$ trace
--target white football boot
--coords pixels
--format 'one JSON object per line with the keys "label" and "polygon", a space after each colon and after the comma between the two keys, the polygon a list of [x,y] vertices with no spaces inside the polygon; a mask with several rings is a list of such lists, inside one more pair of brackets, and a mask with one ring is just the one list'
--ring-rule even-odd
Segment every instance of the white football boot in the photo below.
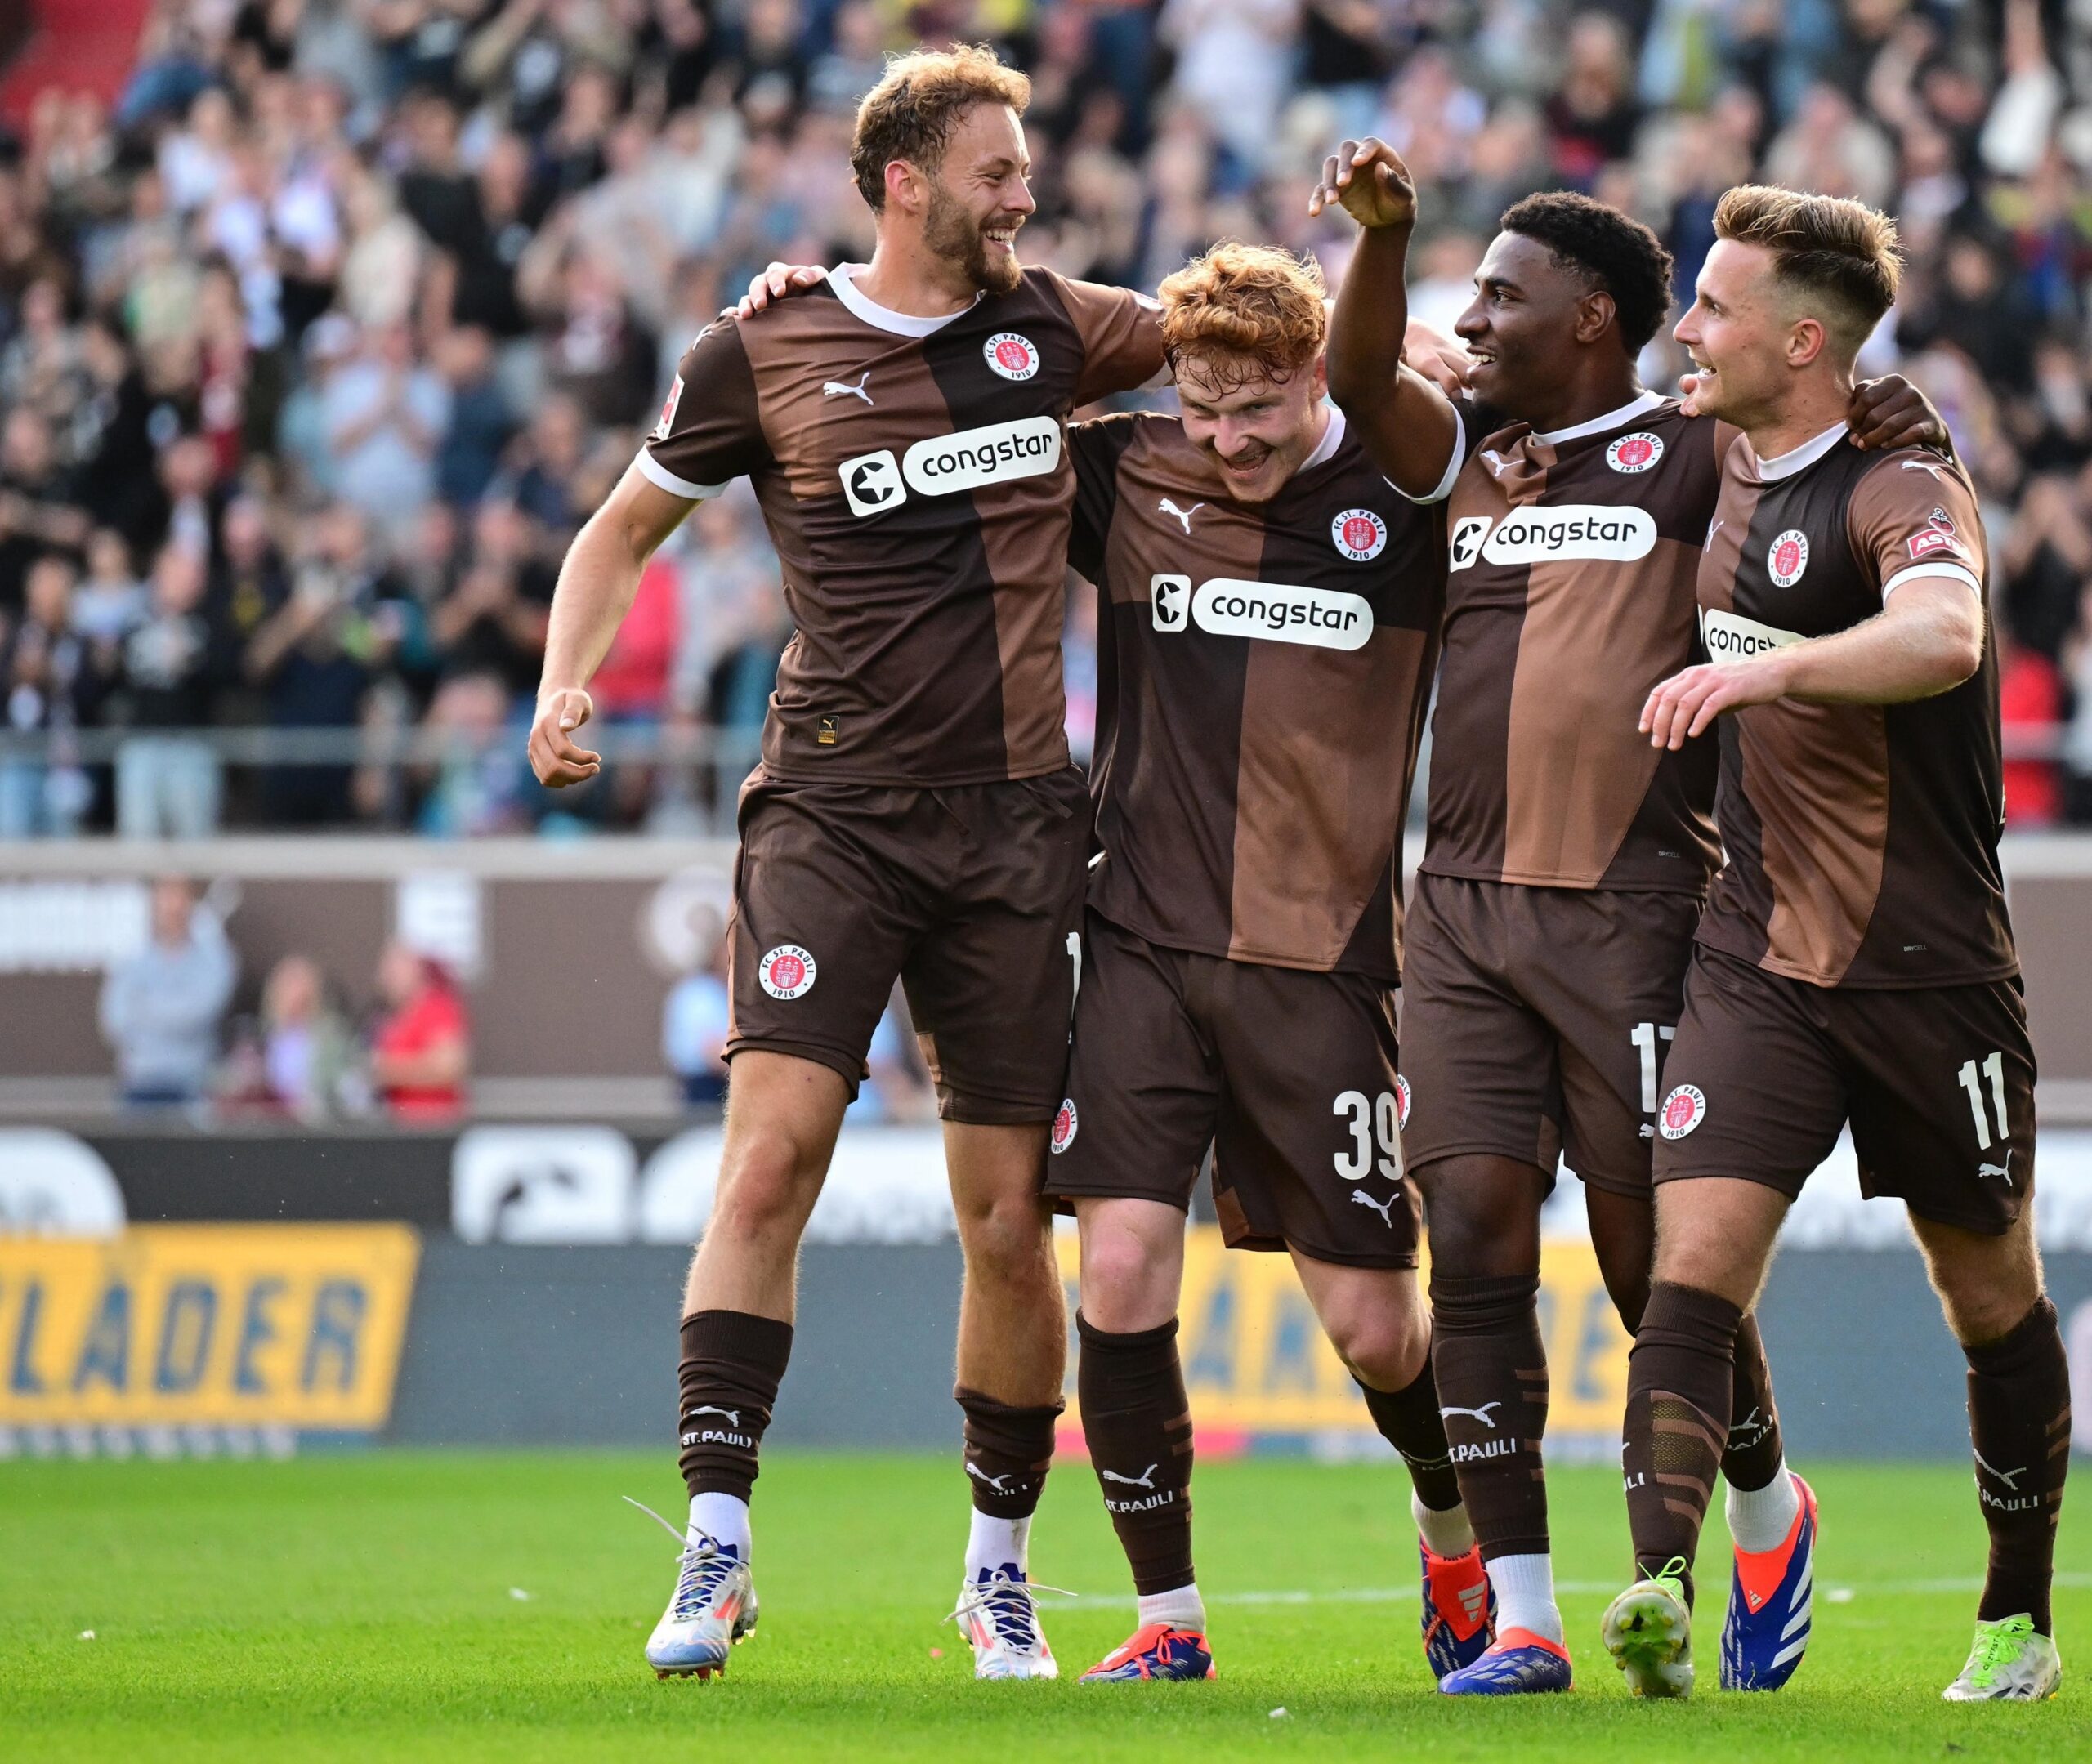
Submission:
{"label": "white football boot", "polygon": [[957,1605],[946,1620],[955,1622],[973,1649],[976,1680],[1057,1679],[1058,1666],[1039,1624],[1034,1596],[1035,1591],[1060,1591],[1057,1588],[1035,1588],[1016,1563],[1007,1563],[993,1570],[983,1566],[971,1582],[963,1583]]}
{"label": "white football boot", "polygon": [[2042,1700],[2056,1695],[2061,1676],[2060,1659],[2053,1639],[2034,1632],[2030,1615],[2022,1614],[1978,1624],[1973,1649],[1960,1676],[1942,1693],[1945,1701]]}
{"label": "white football boot", "polygon": [[1691,1648],[1691,1618],[1681,1578],[1687,1566],[1683,1559],[1674,1559],[1661,1572],[1633,1584],[1612,1601],[1602,1621],[1604,1645],[1626,1678],[1631,1691],[1636,1697],[1686,1698],[1692,1694],[1695,1675]]}
{"label": "white football boot", "polygon": [[646,1657],[659,1678],[694,1676],[702,1681],[725,1672],[731,1649],[754,1631],[759,1611],[750,1566],[740,1551],[691,1529],[683,1532],[637,1501],[630,1502],[660,1523],[682,1545],[676,1584],[668,1605],[646,1645]]}

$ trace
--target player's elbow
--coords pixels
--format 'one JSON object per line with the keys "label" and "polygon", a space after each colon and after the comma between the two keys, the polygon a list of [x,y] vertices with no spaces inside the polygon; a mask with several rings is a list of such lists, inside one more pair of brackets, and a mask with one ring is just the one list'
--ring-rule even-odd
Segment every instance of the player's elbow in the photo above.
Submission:
{"label": "player's elbow", "polygon": [[1937,634],[1936,652],[1941,676],[1939,690],[1945,690],[1963,683],[1976,673],[1982,663],[1986,633],[1984,612],[1972,596],[1942,620]]}

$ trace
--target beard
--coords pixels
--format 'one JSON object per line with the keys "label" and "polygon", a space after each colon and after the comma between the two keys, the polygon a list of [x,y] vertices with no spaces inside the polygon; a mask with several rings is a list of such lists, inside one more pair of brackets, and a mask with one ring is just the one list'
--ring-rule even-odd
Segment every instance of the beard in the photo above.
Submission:
{"label": "beard", "polygon": [[930,206],[924,223],[924,243],[935,256],[959,265],[969,283],[977,288],[990,293],[1008,293],[1018,287],[1022,272],[1013,252],[990,258],[984,227],[939,185],[933,182]]}

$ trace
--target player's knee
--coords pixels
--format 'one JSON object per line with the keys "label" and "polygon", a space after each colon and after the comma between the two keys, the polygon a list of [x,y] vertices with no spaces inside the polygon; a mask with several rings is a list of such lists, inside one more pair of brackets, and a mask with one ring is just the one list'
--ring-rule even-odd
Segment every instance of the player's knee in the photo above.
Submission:
{"label": "player's knee", "polygon": [[1531,1197],[1529,1228],[1506,1228],[1525,1208],[1501,1195],[1499,1185],[1483,1185],[1462,1180],[1456,1167],[1463,1160],[1450,1159],[1430,1167],[1419,1177],[1425,1202],[1426,1223],[1434,1266],[1468,1277],[1511,1277],[1538,1271],[1538,1195]]}
{"label": "player's knee", "polygon": [[706,1233],[758,1242],[797,1239],[817,1195],[823,1172],[789,1136],[765,1134],[742,1142],[723,1166]]}
{"label": "player's knee", "polygon": [[1959,1342],[1978,1345],[2000,1339],[2022,1322],[2041,1297],[2042,1284],[2037,1265],[2030,1256],[2023,1263],[2017,1258],[1991,1258],[1991,1266],[1958,1266],[1942,1258],[1935,1262],[1932,1277],[1950,1329]]}
{"label": "player's knee", "polygon": [[1325,1320],[1325,1327],[1339,1358],[1358,1380],[1375,1390],[1390,1391],[1405,1389],[1420,1374],[1428,1348],[1428,1334],[1419,1315],[1390,1310],[1376,1313],[1356,1312]]}
{"label": "player's knee", "polygon": [[977,1276],[1008,1280],[1021,1279],[1039,1266],[1050,1251],[1050,1215],[1044,1203],[1035,1195],[1013,1193],[976,1202],[959,1212],[958,1221],[963,1253],[968,1267]]}
{"label": "player's knee", "polygon": [[1115,1333],[1131,1333],[1158,1326],[1176,1313],[1178,1282],[1175,1263],[1146,1239],[1133,1232],[1094,1230],[1086,1235],[1081,1261],[1080,1295],[1083,1314],[1095,1328]]}

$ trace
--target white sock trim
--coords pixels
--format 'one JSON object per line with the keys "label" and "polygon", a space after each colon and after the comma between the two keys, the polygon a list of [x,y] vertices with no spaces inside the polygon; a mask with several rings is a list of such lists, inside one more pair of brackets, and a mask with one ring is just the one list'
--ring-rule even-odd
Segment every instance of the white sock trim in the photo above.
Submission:
{"label": "white sock trim", "polygon": [[1498,1634],[1513,1628],[1527,1630],[1558,1646],[1564,1645],[1564,1630],[1554,1595],[1551,1556],[1542,1552],[1498,1556],[1486,1563],[1486,1570],[1498,1600]]}
{"label": "white sock trim", "polygon": [[1725,1515],[1734,1545],[1749,1553],[1757,1554],[1774,1549],[1784,1542],[1801,1507],[1799,1490],[1783,1458],[1772,1481],[1761,1489],[1745,1491],[1729,1486],[1725,1493]]}
{"label": "white sock trim", "polygon": [[692,1530],[713,1538],[717,1543],[736,1547],[744,1562],[750,1559],[752,1547],[750,1509],[748,1502],[727,1494],[713,1491],[691,1496],[688,1522]]}
{"label": "white sock trim", "polygon": [[1195,1582],[1184,1587],[1152,1595],[1140,1595],[1138,1599],[1138,1623],[1142,1626],[1158,1622],[1203,1635],[1205,1628],[1205,1615],[1203,1601]]}
{"label": "white sock trim", "polygon": [[1410,1500],[1413,1520],[1423,1540],[1433,1554],[1442,1558],[1459,1558],[1474,1547],[1475,1537],[1464,1503],[1444,1511],[1427,1507],[1413,1489]]}
{"label": "white sock trim", "polygon": [[970,1583],[982,1567],[993,1570],[1013,1562],[1021,1570],[1028,1570],[1028,1543],[1032,1516],[1012,1520],[987,1514],[977,1508],[971,1510],[969,1534],[966,1552],[965,1577]]}

